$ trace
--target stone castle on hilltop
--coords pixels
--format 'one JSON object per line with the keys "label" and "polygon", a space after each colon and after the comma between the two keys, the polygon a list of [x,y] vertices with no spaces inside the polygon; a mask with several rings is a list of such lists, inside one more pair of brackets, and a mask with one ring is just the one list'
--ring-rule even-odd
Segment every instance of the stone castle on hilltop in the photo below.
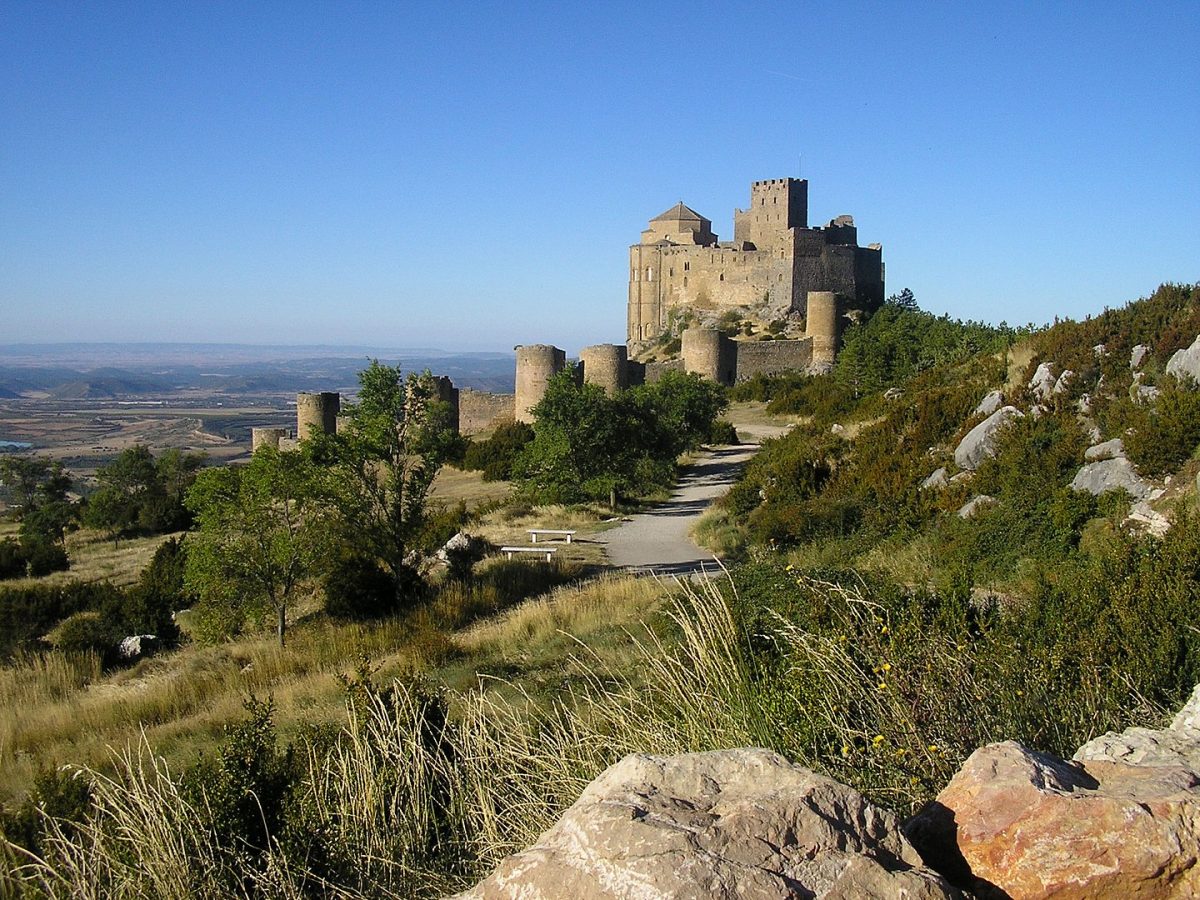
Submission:
{"label": "stone castle on hilltop", "polygon": [[630,247],[627,340],[631,343],[654,341],[668,329],[670,311],[688,309],[758,308],[776,318],[795,312],[806,316],[808,292],[833,292],[851,305],[869,311],[884,300],[884,269],[880,244],[859,247],[853,218],[843,214],[824,227],[808,227],[808,180],[785,178],[752,182],[749,208],[734,212],[734,241],[719,241],[708,220],[680,202],[650,221],[639,242]]}
{"label": "stone castle on hilltop", "polygon": [[[874,310],[884,299],[884,269],[880,244],[859,247],[853,218],[841,215],[824,227],[807,227],[808,181],[786,178],[752,182],[750,209],[735,211],[734,242],[719,242],[708,221],[681,202],[650,222],[639,243],[631,246],[628,303],[628,345],[600,344],[580,350],[578,376],[612,393],[633,385],[657,381],[667,371],[687,371],[728,386],[761,375],[800,371],[828,371],[833,365],[847,313]],[[436,397],[449,405],[454,425],[464,434],[481,432],[504,420],[533,422],[532,408],[541,400],[551,379],[568,364],[566,352],[551,345],[535,344],[516,347],[515,395],[459,390],[444,376],[435,379]],[[693,323],[679,334],[679,357],[640,363],[633,355],[664,336],[672,325],[671,312],[744,310],[775,319],[795,314],[804,316],[804,335],[795,339],[735,340],[715,328]],[[339,425],[340,395],[325,392],[298,394],[296,431],[276,427],[252,429],[252,449],[265,445],[285,450],[318,433],[334,433]]]}

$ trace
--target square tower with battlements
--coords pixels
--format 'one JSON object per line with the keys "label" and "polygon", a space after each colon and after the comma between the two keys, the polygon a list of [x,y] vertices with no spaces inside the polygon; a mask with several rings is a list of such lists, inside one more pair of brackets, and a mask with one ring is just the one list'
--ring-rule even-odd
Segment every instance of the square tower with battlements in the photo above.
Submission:
{"label": "square tower with battlements", "polygon": [[711,222],[681,202],[650,221],[639,242],[630,247],[628,310],[628,340],[632,345],[654,341],[668,329],[672,312],[741,309],[760,319],[777,318],[792,313],[805,314],[808,291],[833,292],[843,297],[851,308],[874,309],[884,298],[884,272],[880,244],[859,248],[852,216],[839,216],[823,227],[808,227],[808,181],[803,179],[784,178],[752,182],[749,208],[734,211],[734,241],[721,242],[712,230]]}

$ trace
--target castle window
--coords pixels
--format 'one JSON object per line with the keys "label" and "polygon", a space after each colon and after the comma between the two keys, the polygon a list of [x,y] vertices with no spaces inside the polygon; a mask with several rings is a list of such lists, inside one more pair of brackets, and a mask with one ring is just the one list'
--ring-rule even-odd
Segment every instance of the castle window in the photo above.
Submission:
{"label": "castle window", "polygon": [[672,277],[674,276],[674,272],[673,267],[669,269],[669,276]]}
{"label": "castle window", "polygon": [[684,266],[684,270],[685,272],[690,270],[690,262],[685,261]]}
{"label": "castle window", "polygon": [[719,279],[722,283],[725,279],[725,276],[723,272],[719,274]]}
{"label": "castle window", "polygon": [[651,282],[653,281],[653,267],[646,267],[646,281]]}
{"label": "castle window", "polygon": [[683,287],[686,288],[688,284],[688,280],[687,275],[683,276]]}

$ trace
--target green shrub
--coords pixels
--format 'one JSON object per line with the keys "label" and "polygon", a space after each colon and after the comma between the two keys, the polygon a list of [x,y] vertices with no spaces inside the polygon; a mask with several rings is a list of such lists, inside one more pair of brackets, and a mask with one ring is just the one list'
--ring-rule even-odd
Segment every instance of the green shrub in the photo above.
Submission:
{"label": "green shrub", "polygon": [[[390,575],[374,560],[352,552],[339,556],[322,580],[325,597],[325,611],[336,619],[357,620],[378,618],[395,613],[399,606],[394,583]],[[414,579],[418,579],[414,570]]]}
{"label": "green shrub", "polygon": [[26,573],[27,565],[26,555],[20,543],[16,540],[9,538],[0,543],[0,580],[24,577]]}
{"label": "green shrub", "polygon": [[123,630],[94,610],[72,614],[56,627],[52,639],[57,648],[62,652],[75,653],[96,652],[106,664],[111,664],[115,659],[117,645],[124,636]]}
{"label": "green shrub", "polygon": [[1124,435],[1124,443],[1130,458],[1144,475],[1159,477],[1175,472],[1195,451],[1200,442],[1200,392],[1195,386],[1182,384],[1172,379],[1166,379],[1154,404],[1136,408],[1131,415],[1132,433]]}
{"label": "green shrub", "polygon": [[497,427],[492,436],[486,440],[468,444],[463,457],[463,469],[482,471],[484,481],[510,480],[513,473],[513,465],[522,450],[533,440],[534,430],[529,424],[522,422],[506,422]]}
{"label": "green shrub", "polygon": [[733,424],[726,420],[721,419],[715,421],[709,431],[707,438],[705,442],[711,445],[735,445],[739,443],[739,438],[736,429]]}
{"label": "green shrub", "polygon": [[69,558],[65,549],[61,544],[47,540],[36,540],[32,541],[22,538],[22,547],[26,560],[28,574],[33,577],[41,577],[57,571],[66,571],[70,565]]}

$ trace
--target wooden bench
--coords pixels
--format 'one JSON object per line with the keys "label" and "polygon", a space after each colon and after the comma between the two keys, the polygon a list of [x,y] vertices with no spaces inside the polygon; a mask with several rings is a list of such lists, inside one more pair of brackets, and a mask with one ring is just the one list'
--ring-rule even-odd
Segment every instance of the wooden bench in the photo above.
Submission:
{"label": "wooden bench", "polygon": [[565,543],[570,544],[577,531],[571,530],[539,529],[528,529],[531,539],[531,543],[537,543],[537,535],[552,535],[565,536]]}
{"label": "wooden bench", "polygon": [[538,548],[530,547],[519,547],[505,546],[500,548],[500,552],[506,554],[507,559],[512,560],[515,553],[532,553],[545,555],[546,562],[551,562],[553,555],[557,552],[557,548],[551,547]]}

